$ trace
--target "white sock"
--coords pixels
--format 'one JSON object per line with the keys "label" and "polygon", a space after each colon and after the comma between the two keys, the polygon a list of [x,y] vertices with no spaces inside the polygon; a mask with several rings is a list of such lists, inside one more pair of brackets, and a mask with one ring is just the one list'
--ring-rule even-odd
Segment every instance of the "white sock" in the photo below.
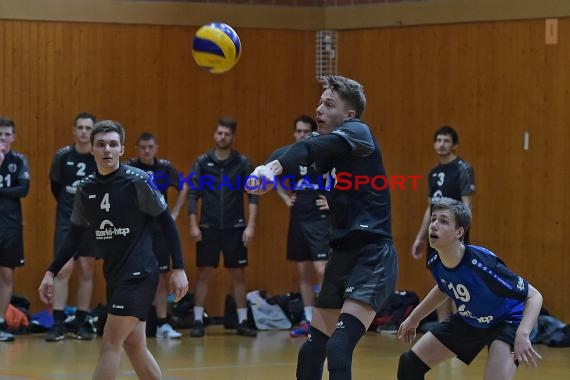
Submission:
{"label": "white sock", "polygon": [[240,324],[244,321],[247,320],[247,308],[237,308],[238,320]]}
{"label": "white sock", "polygon": [[307,322],[311,322],[312,320],[312,315],[313,307],[311,306],[305,306],[304,309],[305,317]]}
{"label": "white sock", "polygon": [[193,310],[194,312],[194,320],[203,322],[204,308],[205,307],[194,306]]}

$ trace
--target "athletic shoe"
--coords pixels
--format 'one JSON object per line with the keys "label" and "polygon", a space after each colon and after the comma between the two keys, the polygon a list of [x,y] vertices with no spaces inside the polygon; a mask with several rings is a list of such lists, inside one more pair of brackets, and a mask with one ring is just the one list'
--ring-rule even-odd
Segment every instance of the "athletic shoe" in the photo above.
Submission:
{"label": "athletic shoe", "polygon": [[74,321],[71,326],[68,330],[76,340],[91,340],[95,338],[96,330],[94,326],[92,317],[87,316],[83,322],[79,326],[79,321],[77,320]]}
{"label": "athletic shoe", "polygon": [[0,331],[0,342],[11,342],[15,340],[14,335],[5,331],[1,330]]}
{"label": "athletic shoe", "polygon": [[257,335],[257,331],[248,326],[247,321],[245,320],[239,324],[237,328],[237,335],[249,337],[256,337]]}
{"label": "athletic shoe", "polygon": [[190,333],[190,336],[193,337],[203,337],[205,333],[205,329],[204,325],[202,321],[194,321],[193,327]]}
{"label": "athletic shoe", "polygon": [[159,338],[167,338],[176,339],[181,338],[182,334],[173,329],[171,325],[167,323],[165,323],[165,324],[157,328],[156,337]]}
{"label": "athletic shoe", "polygon": [[55,342],[64,340],[66,331],[66,326],[62,323],[55,323],[49,330],[46,335],[45,340],[46,341],[51,342]]}
{"label": "athletic shoe", "polygon": [[290,336],[293,337],[300,337],[307,336],[309,332],[310,326],[310,322],[304,321],[302,321],[300,325],[297,328],[290,331]]}

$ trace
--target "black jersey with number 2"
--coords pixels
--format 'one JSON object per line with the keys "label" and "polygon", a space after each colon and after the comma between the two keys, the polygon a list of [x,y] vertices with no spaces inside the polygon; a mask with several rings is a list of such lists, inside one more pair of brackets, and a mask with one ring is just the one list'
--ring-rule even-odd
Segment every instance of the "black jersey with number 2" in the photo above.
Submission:
{"label": "black jersey with number 2", "polygon": [[53,194],[57,202],[57,215],[56,222],[59,224],[64,223],[68,223],[71,215],[75,193],[80,180],[96,171],[96,164],[92,153],[79,153],[72,144],[59,150],[54,157],[51,166],[49,176],[51,183]]}

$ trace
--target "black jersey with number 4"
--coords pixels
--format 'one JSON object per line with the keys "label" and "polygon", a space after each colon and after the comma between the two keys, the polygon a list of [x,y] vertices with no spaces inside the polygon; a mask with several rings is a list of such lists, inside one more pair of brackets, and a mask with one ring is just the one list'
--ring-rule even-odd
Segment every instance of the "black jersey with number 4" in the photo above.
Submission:
{"label": "black jersey with number 4", "polygon": [[22,221],[21,198],[26,196],[28,192],[30,179],[28,164],[26,157],[22,154],[12,151],[8,151],[5,156],[0,166],[0,229],[18,227],[22,225]]}
{"label": "black jersey with number 4", "polygon": [[164,198],[160,192],[151,188],[148,183],[148,174],[139,169],[124,165],[120,165],[119,169],[108,175],[93,174],[85,178],[80,182],[74,202],[73,211],[71,219],[73,224],[88,227],[88,233],[92,234],[99,253],[104,260],[104,270],[105,278],[111,283],[133,278],[142,277],[159,269],[152,248],[151,222],[167,208]]}
{"label": "black jersey with number 4", "polygon": [[163,159],[154,159],[154,163],[150,165],[145,164],[137,158],[131,158],[123,164],[138,168],[146,172],[153,177],[152,180],[155,185],[163,195],[167,202],[167,193],[168,187],[173,187],[179,190],[179,175],[174,165],[170,161]]}
{"label": "black jersey with number 4", "polygon": [[440,164],[431,169],[428,176],[429,188],[429,196],[432,200],[446,197],[454,199],[458,201],[462,201],[462,196],[466,196],[475,193],[475,181],[473,167],[466,161],[458,157],[456,159],[446,164]]}
{"label": "black jersey with number 4", "polygon": [[69,145],[59,150],[53,158],[49,175],[53,192],[57,202],[56,219],[56,224],[69,224],[73,205],[73,201],[77,187],[81,179],[95,172],[96,168],[96,164],[92,153],[81,153],[76,150],[74,145]]}

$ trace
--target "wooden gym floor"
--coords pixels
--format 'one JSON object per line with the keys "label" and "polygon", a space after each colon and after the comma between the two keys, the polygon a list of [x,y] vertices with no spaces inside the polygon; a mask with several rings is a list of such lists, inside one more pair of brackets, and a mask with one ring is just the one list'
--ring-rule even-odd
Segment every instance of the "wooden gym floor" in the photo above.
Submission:
{"label": "wooden gym floor", "polygon": [[[205,338],[190,338],[185,330],[182,340],[149,339],[148,344],[162,369],[165,380],[191,379],[196,380],[283,380],[295,379],[296,354],[304,338],[290,338],[287,331],[260,332],[257,338],[237,337],[233,331],[224,329],[220,326],[209,326]],[[90,379],[98,354],[101,340],[82,342],[69,338],[61,342],[53,343],[45,342],[43,334],[16,336],[16,341],[11,343],[0,343],[0,380]],[[355,353],[353,364],[353,379],[395,380],[399,355],[408,348],[394,336],[369,332],[361,341]],[[516,380],[540,379],[549,380],[565,380],[570,378],[570,348],[552,348],[544,346],[536,346],[543,357],[538,369],[519,368]],[[486,352],[482,352],[469,368],[457,360],[444,363],[427,374],[426,379],[474,380],[482,378]],[[137,379],[128,361],[124,356],[119,379]],[[323,379],[329,379],[326,370]]]}

